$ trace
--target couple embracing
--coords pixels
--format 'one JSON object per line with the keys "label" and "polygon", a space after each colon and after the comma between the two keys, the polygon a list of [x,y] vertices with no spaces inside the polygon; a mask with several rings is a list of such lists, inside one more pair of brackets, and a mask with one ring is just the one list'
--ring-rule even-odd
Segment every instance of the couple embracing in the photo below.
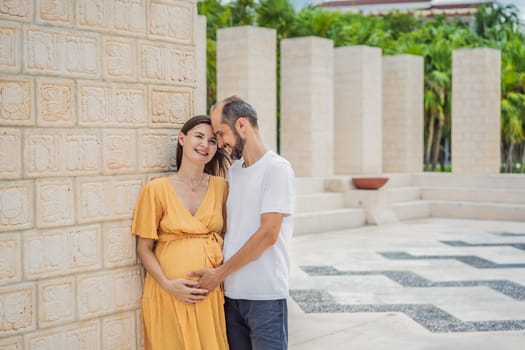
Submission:
{"label": "couple embracing", "polygon": [[[177,173],[153,180],[144,186],[137,201],[132,226],[132,233],[137,236],[137,253],[146,271],[142,304],[142,334],[146,350],[286,350],[288,341],[287,307],[289,259],[289,251],[293,230],[293,216],[295,197],[295,176],[288,161],[266,148],[259,133],[257,113],[252,106],[238,97],[232,96],[212,107],[211,116],[196,116],[187,121],[180,131],[176,153]],[[230,159],[235,160],[230,168]]]}

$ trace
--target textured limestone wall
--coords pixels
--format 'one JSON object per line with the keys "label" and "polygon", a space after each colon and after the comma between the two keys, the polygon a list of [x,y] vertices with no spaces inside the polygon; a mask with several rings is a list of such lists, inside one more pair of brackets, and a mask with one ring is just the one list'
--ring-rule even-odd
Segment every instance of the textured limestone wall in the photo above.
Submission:
{"label": "textured limestone wall", "polygon": [[196,6],[194,1],[129,0],[92,1],[88,0],[37,1],[0,1],[0,349],[140,349],[139,305],[143,276],[136,260],[135,243],[130,234],[130,220],[138,191],[146,181],[174,168],[174,149],[179,126],[193,114],[196,79],[194,28],[196,24]]}
{"label": "textured limestone wall", "polygon": [[501,108],[501,55],[499,50],[484,48],[464,49],[453,51],[452,76],[452,172],[457,173],[467,173],[476,174],[499,173],[501,156],[500,154],[501,134],[500,118]]}
{"label": "textured limestone wall", "polygon": [[333,176],[334,159],[334,53],[332,40],[316,37],[305,37],[303,38],[286,39],[281,41],[281,127],[280,131],[281,139],[281,154],[291,162],[297,176]]}
{"label": "textured limestone wall", "polygon": [[205,16],[197,16],[197,24],[195,32],[196,38],[195,46],[196,48],[195,56],[196,64],[196,88],[194,98],[194,104],[195,108],[194,113],[195,115],[208,114],[207,103],[207,26],[207,20]]}
{"label": "textured limestone wall", "polygon": [[276,30],[251,26],[241,26],[239,27],[225,28],[217,31],[217,100],[221,100],[232,95],[237,95],[253,105],[257,112],[260,133],[266,146],[276,151],[277,137],[276,103],[277,99],[276,70]]}
{"label": "textured limestone wall", "polygon": [[378,174],[382,172],[382,131],[382,101],[383,97],[382,86],[382,49],[365,46],[348,46],[334,49],[334,67],[335,71],[334,78],[335,89],[334,94],[334,170],[335,174]]}
{"label": "textured limestone wall", "polygon": [[383,172],[421,172],[423,168],[423,145],[424,111],[423,97],[424,91],[424,64],[422,56],[407,55],[383,56]]}

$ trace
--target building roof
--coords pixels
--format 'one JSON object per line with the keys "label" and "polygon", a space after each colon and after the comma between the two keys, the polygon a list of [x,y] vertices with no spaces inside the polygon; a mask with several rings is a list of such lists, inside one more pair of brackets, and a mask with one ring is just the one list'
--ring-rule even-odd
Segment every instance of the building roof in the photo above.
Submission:
{"label": "building roof", "polygon": [[385,14],[392,11],[413,12],[417,12],[425,17],[439,14],[452,15],[469,15],[474,14],[479,6],[485,4],[489,4],[493,2],[492,0],[463,0],[459,1],[433,0],[332,0],[321,3],[321,6],[328,9],[339,10],[359,11],[364,13],[377,14]]}

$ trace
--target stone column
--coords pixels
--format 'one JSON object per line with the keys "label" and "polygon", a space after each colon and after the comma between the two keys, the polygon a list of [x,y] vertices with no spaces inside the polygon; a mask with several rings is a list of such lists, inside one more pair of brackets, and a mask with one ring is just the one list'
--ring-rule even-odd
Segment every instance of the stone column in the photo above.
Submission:
{"label": "stone column", "polygon": [[246,100],[256,109],[259,120],[259,128],[265,144],[269,149],[277,150],[276,85],[276,31],[272,29],[249,26],[236,27],[217,30],[217,101],[232,95],[236,95]]}
{"label": "stone column", "polygon": [[423,57],[410,55],[398,55],[394,56],[384,56],[383,61],[383,172],[421,172],[423,167],[424,100],[424,74]]}
{"label": "stone column", "polygon": [[348,174],[375,174],[382,173],[382,70],[381,49],[363,46],[335,48],[335,73],[334,108],[335,112],[334,119],[334,162],[334,172],[339,175]]}
{"label": "stone column", "polygon": [[195,34],[196,48],[195,52],[196,68],[196,87],[194,99],[194,115],[208,114],[207,101],[207,39],[206,16],[197,16]]}
{"label": "stone column", "polygon": [[331,40],[315,37],[306,37],[302,38],[281,40],[281,134],[280,152],[292,163],[297,176],[328,176],[333,175],[333,146],[334,142],[333,119],[333,44]]}
{"label": "stone column", "polygon": [[464,49],[453,51],[452,84],[452,169],[453,173],[470,173],[474,174],[499,173],[500,169],[500,115],[501,93],[500,89],[501,79],[501,58],[500,51],[486,48]]}

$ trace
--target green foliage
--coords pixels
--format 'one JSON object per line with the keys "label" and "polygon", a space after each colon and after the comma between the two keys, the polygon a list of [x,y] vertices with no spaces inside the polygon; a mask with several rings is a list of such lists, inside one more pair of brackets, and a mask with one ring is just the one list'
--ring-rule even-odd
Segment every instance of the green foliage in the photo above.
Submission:
{"label": "green foliage", "polygon": [[230,26],[253,25],[255,22],[255,0],[238,0],[228,3],[227,6],[231,12],[230,22]]}
{"label": "green foliage", "polygon": [[199,16],[200,15],[204,15],[207,19],[207,38],[214,41],[216,40],[216,35],[217,29],[223,28],[231,26],[231,18],[232,16],[230,8],[223,5],[221,0],[206,0],[204,1],[198,1],[197,6]]}
{"label": "green foliage", "polygon": [[294,23],[295,13],[294,9],[288,0],[260,0],[256,9],[256,22],[258,26],[263,27],[276,29],[278,40],[289,37]]}
{"label": "green foliage", "polygon": [[208,25],[208,104],[213,103],[216,95],[215,68],[215,41],[217,29],[226,27],[242,25],[253,25],[277,29],[278,43],[281,39],[304,36],[317,36],[332,39],[336,47],[354,45],[364,45],[380,47],[385,55],[410,54],[422,56],[424,60],[425,169],[436,169],[439,152],[446,140],[450,141],[451,109],[452,51],[459,48],[488,47],[501,50],[502,61],[501,104],[501,123],[502,157],[506,171],[515,171],[515,164],[521,163],[520,171],[525,172],[525,32],[520,20],[515,5],[504,6],[496,3],[479,8],[474,20],[470,22],[439,16],[429,19],[420,19],[407,14],[394,12],[382,17],[365,15],[358,13],[328,11],[321,7],[309,6],[296,13],[288,0],[234,0],[225,4],[219,0],[200,0],[198,4],[199,14],[206,16]]}

